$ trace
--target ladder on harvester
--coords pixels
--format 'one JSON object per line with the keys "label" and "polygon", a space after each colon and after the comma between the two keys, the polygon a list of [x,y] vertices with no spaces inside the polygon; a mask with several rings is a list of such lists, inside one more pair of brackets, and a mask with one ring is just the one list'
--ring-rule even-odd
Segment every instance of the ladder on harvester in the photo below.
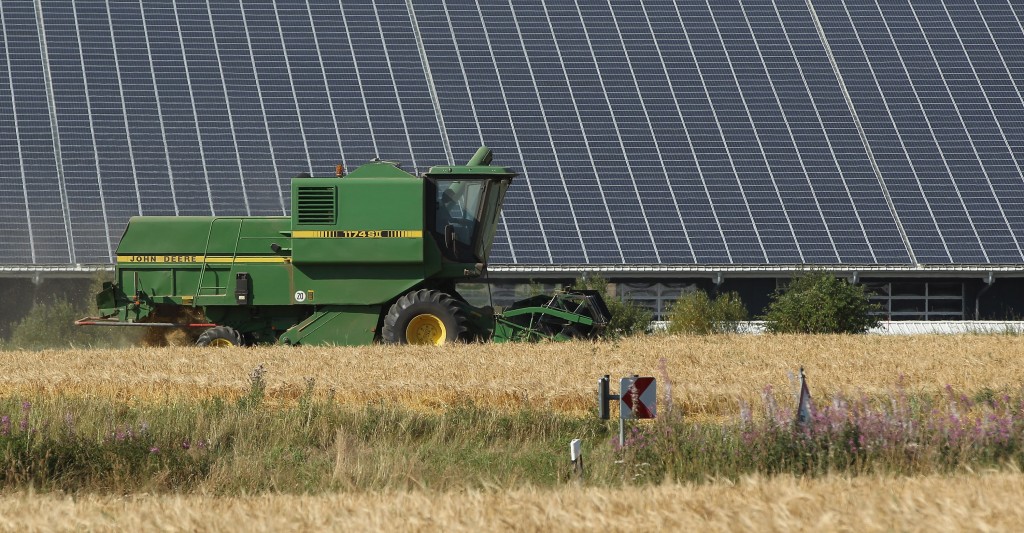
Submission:
{"label": "ladder on harvester", "polygon": [[[215,294],[208,294],[204,296],[222,296],[227,294],[227,286],[203,286],[203,282],[208,263],[209,245],[214,226],[218,220],[229,220],[233,219],[238,221],[238,228],[232,254],[230,258],[230,269],[232,272],[237,256],[237,250],[240,238],[243,221],[241,218],[233,217],[214,217],[210,224],[204,248],[202,265],[200,271],[194,298],[192,300],[192,307],[196,307],[203,290],[213,290]],[[223,291],[223,293],[218,293],[215,291]]]}

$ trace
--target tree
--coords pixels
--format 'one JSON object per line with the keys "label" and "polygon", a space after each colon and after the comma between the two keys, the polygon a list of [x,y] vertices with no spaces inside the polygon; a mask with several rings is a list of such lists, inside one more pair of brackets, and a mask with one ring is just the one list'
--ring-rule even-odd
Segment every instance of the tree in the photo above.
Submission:
{"label": "tree", "polygon": [[847,281],[824,272],[817,272],[794,280],[786,287],[776,290],[764,316],[766,330],[775,333],[861,333],[878,325],[879,321],[875,313],[881,308],[870,303],[869,295],[863,286],[851,284]]}
{"label": "tree", "polygon": [[746,320],[748,313],[742,301],[737,293],[731,292],[719,295],[712,299],[702,290],[698,290],[684,294],[672,305],[668,318],[669,322],[668,329],[669,333],[707,335],[705,334],[736,332],[738,322]]}
{"label": "tree", "polygon": [[600,292],[612,317],[602,336],[611,338],[641,334],[645,332],[650,325],[653,315],[651,311],[641,306],[631,302],[624,302],[621,298],[609,295],[608,290],[608,282],[601,276],[592,275],[587,277],[578,278],[573,285],[573,289],[584,290],[595,290]]}

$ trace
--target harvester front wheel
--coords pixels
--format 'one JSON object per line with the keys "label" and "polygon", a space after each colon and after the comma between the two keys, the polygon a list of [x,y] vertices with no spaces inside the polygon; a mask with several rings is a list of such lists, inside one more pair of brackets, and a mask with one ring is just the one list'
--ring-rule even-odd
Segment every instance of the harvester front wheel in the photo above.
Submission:
{"label": "harvester front wheel", "polygon": [[225,326],[217,326],[208,329],[201,334],[196,343],[197,346],[222,347],[231,347],[243,345],[241,334],[232,328]]}
{"label": "harvester front wheel", "polygon": [[456,341],[466,332],[465,319],[451,297],[442,292],[423,289],[403,295],[390,309],[384,320],[381,336],[383,343],[400,344],[433,345],[437,346]]}

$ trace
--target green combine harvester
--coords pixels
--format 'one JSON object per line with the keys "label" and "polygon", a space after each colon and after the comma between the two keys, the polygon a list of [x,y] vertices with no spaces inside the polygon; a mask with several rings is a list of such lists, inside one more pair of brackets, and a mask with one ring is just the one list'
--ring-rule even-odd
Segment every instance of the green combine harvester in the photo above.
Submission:
{"label": "green combine harvester", "polygon": [[198,333],[197,345],[226,346],[278,343],[292,345],[366,345],[374,342],[437,345],[457,341],[561,340],[596,336],[611,318],[601,296],[593,291],[566,291],[519,301],[497,314],[492,308],[471,306],[457,291],[457,284],[483,276],[505,194],[516,173],[508,169],[491,165],[491,151],[482,146],[465,166],[435,166],[418,178],[392,162],[373,161],[344,176],[322,177],[297,176],[291,182],[291,217],[145,216],[131,218],[118,246],[115,282],[106,283],[97,298],[101,317],[78,320],[79,325],[137,326],[190,329]]}

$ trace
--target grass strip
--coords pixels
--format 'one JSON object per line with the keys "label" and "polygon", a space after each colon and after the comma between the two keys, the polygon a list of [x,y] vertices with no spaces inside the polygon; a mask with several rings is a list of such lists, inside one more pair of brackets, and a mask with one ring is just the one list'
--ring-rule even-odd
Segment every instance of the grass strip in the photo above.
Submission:
{"label": "grass strip", "polygon": [[231,400],[216,398],[141,404],[81,396],[6,397],[0,400],[0,489],[112,493],[138,492],[223,494],[353,492],[414,489],[449,490],[490,487],[556,487],[572,482],[567,456],[569,440],[583,438],[587,469],[585,485],[612,486],[781,474],[804,476],[946,473],[1024,463],[1024,396],[985,389],[968,397],[949,388],[940,396],[910,394],[898,384],[886,395],[819,399],[810,422],[801,425],[768,387],[758,408],[744,407],[739,414],[719,424],[691,420],[667,399],[657,421],[633,424],[625,447],[617,444],[617,422],[526,408],[512,411],[463,403],[436,413],[376,401],[357,408],[317,394],[311,379],[294,405],[267,404],[262,373],[252,373],[248,393]]}

